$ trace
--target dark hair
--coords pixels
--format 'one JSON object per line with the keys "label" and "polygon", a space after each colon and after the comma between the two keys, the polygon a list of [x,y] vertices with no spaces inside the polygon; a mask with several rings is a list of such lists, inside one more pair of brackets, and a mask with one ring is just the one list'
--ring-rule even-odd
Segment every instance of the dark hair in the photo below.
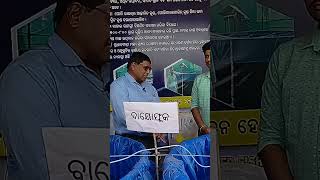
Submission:
{"label": "dark hair", "polygon": [[206,43],[202,46],[202,50],[204,54],[206,52],[204,51],[210,50],[211,43],[210,42],[210,41]]}
{"label": "dark hair", "polygon": [[128,61],[127,68],[130,69],[128,68],[132,65],[131,64],[135,62],[135,63],[139,64],[143,62],[143,61],[147,61],[151,63],[151,61],[149,57],[145,54],[140,52],[134,52],[133,54],[132,52],[130,59]]}
{"label": "dark hair", "polygon": [[86,7],[90,8],[94,8],[99,5],[106,3],[106,0],[56,0],[56,6],[54,16],[54,21],[55,27],[60,23],[64,15],[67,11],[68,7],[74,2],[77,2],[81,4]]}

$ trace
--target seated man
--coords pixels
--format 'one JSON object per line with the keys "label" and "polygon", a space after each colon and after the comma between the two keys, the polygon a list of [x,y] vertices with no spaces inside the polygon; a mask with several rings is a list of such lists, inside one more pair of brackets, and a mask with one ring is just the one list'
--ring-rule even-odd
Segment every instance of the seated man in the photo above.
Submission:
{"label": "seated man", "polygon": [[109,113],[106,107],[109,105],[109,97],[106,86],[109,79],[108,59],[110,50],[109,25],[107,20],[110,14],[110,6],[108,1],[102,0],[57,0],[55,15],[55,33],[49,38],[47,46],[39,50],[30,50],[13,61],[0,76],[0,129],[3,133],[8,153],[7,161],[8,167],[8,180],[49,180],[48,163],[42,133],[42,128],[49,127],[95,128],[109,128]]}
{"label": "seated man", "polygon": [[[154,147],[154,142],[152,133],[147,133],[131,131],[127,129],[124,110],[123,102],[160,102],[157,91],[150,83],[146,82],[147,77],[152,69],[151,64],[150,58],[146,55],[140,52],[134,52],[129,60],[127,65],[128,71],[124,76],[117,79],[111,84],[110,89],[110,99],[113,110],[112,113],[113,118],[113,122],[115,129],[115,134],[134,139],[143,143],[146,148],[150,148]],[[157,138],[164,140],[162,135],[157,134]]]}

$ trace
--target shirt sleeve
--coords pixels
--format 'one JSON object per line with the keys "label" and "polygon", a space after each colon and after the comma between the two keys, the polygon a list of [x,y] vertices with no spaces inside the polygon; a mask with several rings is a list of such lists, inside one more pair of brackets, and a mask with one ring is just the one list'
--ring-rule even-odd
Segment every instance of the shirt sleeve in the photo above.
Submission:
{"label": "shirt sleeve", "polygon": [[153,91],[153,95],[155,98],[155,102],[160,102],[160,98],[159,97],[158,92],[154,86],[152,86]]}
{"label": "shirt sleeve", "polygon": [[281,82],[279,79],[279,72],[278,68],[280,53],[280,49],[276,50],[271,59],[266,74],[264,83],[262,88],[261,109],[261,117],[259,129],[258,146],[258,153],[266,146],[270,144],[277,144],[283,147],[285,142],[284,131],[284,121],[282,113],[281,96]]}
{"label": "shirt sleeve", "polygon": [[129,102],[128,94],[126,93],[125,88],[121,87],[119,83],[115,81],[111,84],[110,89],[110,100],[112,108],[113,114],[113,120],[115,123],[115,125],[117,125],[121,124],[126,127],[125,115],[124,110],[123,102]]}
{"label": "shirt sleeve", "polygon": [[198,92],[198,82],[199,76],[197,76],[193,84],[191,96],[192,97],[191,102],[191,109],[196,108],[194,107],[199,107],[199,103],[198,99],[199,101]]}
{"label": "shirt sleeve", "polygon": [[58,116],[57,108],[55,104],[53,95],[48,76],[44,75],[39,76],[34,74],[25,67],[21,66],[16,66],[2,74],[0,84],[0,116],[0,126],[3,130],[5,141],[8,151],[8,156],[9,178],[18,179],[49,180],[48,174],[47,163],[44,144],[42,134],[42,127],[56,127],[61,126],[61,122]]}

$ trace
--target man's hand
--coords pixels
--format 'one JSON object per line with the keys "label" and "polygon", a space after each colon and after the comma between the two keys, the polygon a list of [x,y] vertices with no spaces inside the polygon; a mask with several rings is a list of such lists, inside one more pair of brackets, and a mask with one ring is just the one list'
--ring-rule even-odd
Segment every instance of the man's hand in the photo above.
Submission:
{"label": "man's hand", "polygon": [[208,127],[203,127],[200,132],[202,134],[209,134],[211,131],[212,130]]}
{"label": "man's hand", "polygon": [[287,156],[285,150],[279,145],[273,144],[269,144],[271,145],[268,145],[258,154],[263,164],[264,169],[267,177],[270,180],[293,180],[294,178],[291,173],[288,162]]}

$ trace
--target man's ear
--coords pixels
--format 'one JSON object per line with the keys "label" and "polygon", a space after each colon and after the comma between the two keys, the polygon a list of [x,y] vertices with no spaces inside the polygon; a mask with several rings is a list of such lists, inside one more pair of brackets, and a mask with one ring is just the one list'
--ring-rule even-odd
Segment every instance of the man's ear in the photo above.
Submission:
{"label": "man's ear", "polygon": [[67,14],[66,14],[68,22],[71,26],[73,28],[75,28],[79,27],[81,14],[82,14],[83,9],[81,4],[77,2],[73,2],[69,7],[67,11]]}
{"label": "man's ear", "polygon": [[136,69],[137,65],[134,61],[130,66],[130,69],[134,71]]}

